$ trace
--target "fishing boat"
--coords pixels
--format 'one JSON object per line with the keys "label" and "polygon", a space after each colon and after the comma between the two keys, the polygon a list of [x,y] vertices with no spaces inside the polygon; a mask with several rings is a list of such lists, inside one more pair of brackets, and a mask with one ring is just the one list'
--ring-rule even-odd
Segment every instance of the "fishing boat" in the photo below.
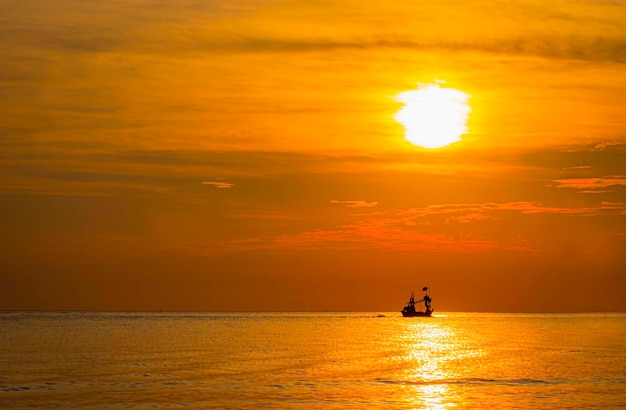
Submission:
{"label": "fishing boat", "polygon": [[[403,317],[431,317],[434,310],[431,308],[431,304],[432,298],[428,294],[428,287],[424,287],[422,290],[426,292],[423,298],[419,301],[415,301],[414,292],[412,292],[408,303],[401,311]],[[425,311],[417,310],[415,305],[423,302],[425,306]]]}

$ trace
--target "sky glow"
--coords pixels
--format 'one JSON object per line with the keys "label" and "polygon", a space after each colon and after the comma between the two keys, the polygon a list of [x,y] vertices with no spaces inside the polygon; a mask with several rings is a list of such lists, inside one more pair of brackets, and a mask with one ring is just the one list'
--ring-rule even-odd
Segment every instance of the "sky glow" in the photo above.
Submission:
{"label": "sky glow", "polygon": [[579,302],[583,296],[599,311],[626,311],[626,55],[626,7],[623,2],[514,0],[413,2],[402,0],[313,2],[306,0],[269,1],[129,0],[0,0],[0,309],[398,311],[409,293],[427,283],[437,295],[437,311],[579,311],[591,308]]}

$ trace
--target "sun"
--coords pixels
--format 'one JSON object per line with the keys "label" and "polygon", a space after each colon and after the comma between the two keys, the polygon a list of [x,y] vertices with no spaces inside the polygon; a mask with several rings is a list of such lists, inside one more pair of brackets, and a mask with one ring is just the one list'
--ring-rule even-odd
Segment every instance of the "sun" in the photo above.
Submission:
{"label": "sun", "polygon": [[469,95],[459,90],[451,88],[441,88],[439,82],[430,84],[418,84],[418,89],[403,92],[396,95],[396,100],[406,105],[394,115],[394,119],[403,125],[405,129],[405,139],[414,145],[431,149],[444,147],[461,140],[461,136],[467,132],[467,122],[471,109],[468,103]]}

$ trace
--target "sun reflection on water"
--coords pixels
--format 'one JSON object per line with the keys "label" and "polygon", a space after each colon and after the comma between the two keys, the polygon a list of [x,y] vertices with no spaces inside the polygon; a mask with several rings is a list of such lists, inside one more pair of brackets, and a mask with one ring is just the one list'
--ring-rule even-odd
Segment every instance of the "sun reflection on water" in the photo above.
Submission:
{"label": "sun reflection on water", "polygon": [[425,409],[439,410],[453,408],[455,404],[444,401],[449,394],[449,387],[442,384],[431,384],[429,385],[416,386],[416,396],[420,398],[419,402],[420,408]]}
{"label": "sun reflection on water", "polygon": [[409,375],[412,380],[430,381],[449,377],[442,364],[449,359],[451,339],[452,332],[448,329],[430,323],[425,326],[421,324],[410,329],[406,337],[414,340],[414,342],[408,344],[407,359],[413,362],[413,366],[409,367],[412,374]]}
{"label": "sun reflection on water", "polygon": [[450,387],[452,382],[462,376],[465,371],[463,364],[467,362],[468,358],[482,355],[481,351],[474,348],[469,348],[464,341],[468,335],[462,335],[452,328],[438,322],[429,320],[407,324],[403,337],[404,355],[403,359],[407,365],[403,377],[407,386],[407,396],[404,400],[416,408],[436,410],[454,408],[459,404],[454,397]]}

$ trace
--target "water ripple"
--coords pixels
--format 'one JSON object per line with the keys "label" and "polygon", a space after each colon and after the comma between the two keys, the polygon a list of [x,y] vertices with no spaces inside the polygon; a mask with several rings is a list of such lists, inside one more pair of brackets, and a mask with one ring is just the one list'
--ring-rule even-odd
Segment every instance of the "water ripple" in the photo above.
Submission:
{"label": "water ripple", "polygon": [[462,378],[458,379],[444,379],[422,380],[399,380],[375,379],[376,382],[389,384],[412,385],[474,385],[478,384],[491,385],[557,385],[575,383],[576,381],[561,378],[539,379],[526,378],[510,379],[497,379],[475,378]]}

